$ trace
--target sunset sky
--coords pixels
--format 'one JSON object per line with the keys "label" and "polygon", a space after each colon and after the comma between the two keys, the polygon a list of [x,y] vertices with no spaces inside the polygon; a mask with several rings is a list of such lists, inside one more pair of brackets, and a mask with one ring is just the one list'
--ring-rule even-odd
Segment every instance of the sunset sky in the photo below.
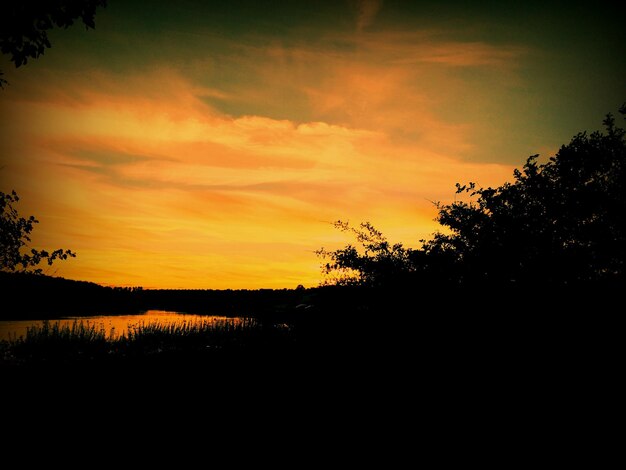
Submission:
{"label": "sunset sky", "polygon": [[96,29],[87,31],[82,24],[49,33],[52,49],[16,70],[5,55],[0,64],[10,85],[0,92],[0,191],[18,191],[20,212],[40,219],[33,238],[34,248],[72,248],[79,256],[48,269],[46,273],[110,285],[156,288],[274,288],[318,285],[321,275],[315,249],[344,246],[350,239],[329,225],[334,220],[370,221],[393,241],[416,247],[436,230],[434,201],[452,202],[455,182],[474,181],[483,186],[503,184],[530,154],[549,157],[579,131],[600,129],[603,117],[626,101],[626,40],[624,7],[588,2],[475,2],[485,6],[464,6],[473,2],[344,0],[286,1],[239,0],[150,2],[113,0],[96,14]]}

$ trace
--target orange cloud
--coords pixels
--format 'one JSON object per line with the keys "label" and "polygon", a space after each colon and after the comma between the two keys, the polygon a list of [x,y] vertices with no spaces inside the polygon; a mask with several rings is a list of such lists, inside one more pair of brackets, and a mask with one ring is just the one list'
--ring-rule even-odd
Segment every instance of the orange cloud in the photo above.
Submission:
{"label": "orange cloud", "polygon": [[356,10],[356,26],[358,31],[363,31],[367,27],[371,25],[383,4],[383,0],[356,0],[354,3]]}
{"label": "orange cloud", "polygon": [[[272,45],[231,59],[232,67],[252,70],[250,82],[215,84],[164,66],[122,75],[99,71],[65,72],[46,71],[5,91],[2,113],[12,118],[0,131],[3,186],[13,186],[23,197],[23,212],[36,214],[42,220],[33,243],[43,247],[68,246],[79,253],[79,257],[59,267],[59,275],[109,284],[155,287],[293,287],[298,284],[315,285],[319,279],[319,265],[312,251],[322,246],[332,249],[348,241],[327,223],[337,219],[370,220],[392,238],[414,246],[436,229],[432,200],[450,200],[456,181],[475,180],[484,185],[497,184],[511,176],[511,166],[472,162],[462,158],[474,149],[472,137],[477,125],[467,120],[443,120],[439,107],[461,92],[464,84],[441,69],[474,67],[507,70],[518,52],[475,43],[428,43],[419,35],[372,35],[363,30],[344,52]],[[274,113],[225,113],[218,104],[260,106],[264,103],[280,103],[285,95],[299,97],[273,109]],[[362,2],[361,30],[374,18],[380,2]],[[289,118],[294,112],[311,119]]]}
{"label": "orange cloud", "polygon": [[[275,42],[267,46],[243,48],[232,66],[245,68],[254,81],[228,85],[237,107],[264,108],[274,116],[291,116],[296,120],[312,120],[338,124],[347,128],[365,129],[385,134],[395,141],[410,141],[430,150],[439,150],[460,158],[485,158],[486,127],[496,122],[506,122],[507,102],[512,87],[518,87],[520,81],[516,72],[528,51],[520,46],[502,45],[495,46],[484,42],[450,40],[442,31],[376,31],[332,36],[320,39],[319,43],[295,46]],[[494,127],[488,130],[502,139],[505,129]],[[294,103],[298,104],[299,113],[294,113]]]}

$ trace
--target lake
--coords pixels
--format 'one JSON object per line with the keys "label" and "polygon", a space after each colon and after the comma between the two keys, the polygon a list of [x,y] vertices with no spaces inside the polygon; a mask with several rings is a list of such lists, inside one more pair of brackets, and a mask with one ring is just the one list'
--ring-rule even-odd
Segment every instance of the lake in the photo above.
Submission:
{"label": "lake", "polygon": [[[141,324],[148,324],[157,322],[161,324],[165,324],[185,322],[208,321],[220,322],[225,321],[241,321],[242,317],[229,317],[210,315],[203,315],[157,310],[149,310],[142,314],[122,315],[106,315],[75,317],[67,317],[49,320],[53,323],[58,322],[62,325],[70,325],[76,321],[96,326],[96,328],[104,330],[107,338],[116,338],[123,334],[127,334],[129,330]],[[7,340],[25,335],[28,327],[43,325],[43,320],[8,320],[0,322],[0,340]]]}

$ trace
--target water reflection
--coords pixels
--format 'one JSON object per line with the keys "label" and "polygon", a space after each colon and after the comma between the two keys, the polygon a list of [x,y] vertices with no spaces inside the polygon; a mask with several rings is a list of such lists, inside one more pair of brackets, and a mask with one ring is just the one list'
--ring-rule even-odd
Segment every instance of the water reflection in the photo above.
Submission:
{"label": "water reflection", "polygon": [[[122,335],[127,335],[130,330],[140,325],[158,322],[163,325],[174,323],[194,323],[200,321],[207,322],[221,322],[227,320],[235,322],[244,321],[242,317],[231,318],[220,316],[192,314],[157,310],[149,310],[142,314],[126,315],[109,315],[82,317],[69,317],[51,320],[51,322],[58,322],[61,327],[65,325],[70,326],[76,321],[81,321],[86,325],[94,325],[97,330],[103,330],[107,338],[114,339]],[[43,325],[43,320],[17,320],[15,321],[0,321],[0,340],[8,340],[25,336],[28,327]]]}

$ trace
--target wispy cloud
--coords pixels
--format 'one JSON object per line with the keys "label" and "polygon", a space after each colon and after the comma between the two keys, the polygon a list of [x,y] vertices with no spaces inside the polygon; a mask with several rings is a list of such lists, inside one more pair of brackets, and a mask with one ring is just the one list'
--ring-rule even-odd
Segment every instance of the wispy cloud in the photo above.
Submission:
{"label": "wispy cloud", "polygon": [[493,44],[482,41],[465,41],[449,38],[444,30],[423,30],[397,31],[383,31],[369,32],[359,36],[345,39],[347,41],[353,41],[361,50],[371,55],[378,56],[383,63],[392,64],[421,64],[428,63],[446,65],[457,67],[484,67],[488,66],[508,69],[517,67],[520,61],[528,52],[527,48],[519,45]]}
{"label": "wispy cloud", "polygon": [[356,26],[358,31],[362,31],[373,23],[377,15],[383,4],[383,0],[354,0],[353,3],[355,5],[356,13]]}
{"label": "wispy cloud", "polygon": [[[300,119],[315,120],[383,133],[396,141],[410,139],[422,149],[443,151],[464,158],[485,158],[485,149],[477,150],[475,138],[491,118],[494,99],[505,94],[520,82],[516,72],[527,51],[521,47],[451,40],[439,31],[375,31],[355,36],[346,34],[327,38],[317,44],[293,46],[274,44],[250,48],[237,57],[237,67],[247,68],[253,81],[232,85],[231,93],[240,99],[240,110],[268,108],[275,114]],[[467,111],[470,95],[472,110]],[[503,106],[498,112],[507,111]]]}
{"label": "wispy cloud", "polygon": [[[36,79],[26,79],[3,96],[3,111],[13,117],[1,131],[3,174],[24,197],[25,212],[41,215],[40,235],[34,241],[44,246],[69,246],[81,254],[63,267],[63,275],[112,284],[128,282],[161,287],[182,287],[180,272],[189,272],[185,287],[281,287],[291,280],[311,285],[320,277],[313,250],[323,245],[331,247],[347,241],[326,223],[336,219],[371,220],[393,238],[413,244],[436,229],[431,201],[450,198],[455,181],[477,180],[483,184],[495,184],[511,176],[510,166],[469,162],[465,156],[472,151],[477,124],[468,119],[442,119],[441,110],[469,88],[447,70],[461,67],[507,71],[519,52],[477,43],[429,42],[422,36],[363,32],[358,38],[342,37],[348,48],[275,45],[242,48],[242,55],[229,58],[228,67],[245,72],[240,83],[221,82],[197,64],[194,74],[159,65],[121,74],[99,70],[57,72],[42,70]],[[237,113],[223,111],[223,105],[239,107]],[[251,112],[265,107],[273,113]]]}

